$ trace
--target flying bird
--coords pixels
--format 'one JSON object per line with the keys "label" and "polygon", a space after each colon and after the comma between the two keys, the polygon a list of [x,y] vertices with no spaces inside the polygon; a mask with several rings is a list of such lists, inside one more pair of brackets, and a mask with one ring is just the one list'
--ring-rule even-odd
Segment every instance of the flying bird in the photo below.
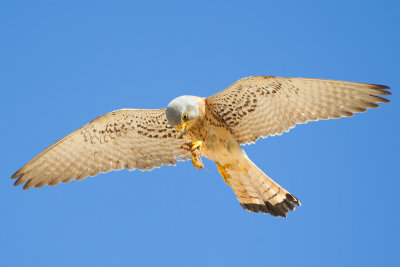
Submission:
{"label": "flying bird", "polygon": [[175,165],[178,161],[191,159],[194,167],[203,169],[202,156],[214,161],[223,179],[233,190],[243,208],[252,212],[269,213],[274,216],[286,217],[289,210],[301,205],[299,200],[270,178],[251,161],[243,150],[241,145],[253,143],[261,137],[280,135],[298,124],[314,121],[353,116],[354,113],[364,112],[369,108],[377,108],[379,103],[391,102],[379,95],[390,95],[389,86],[330,80],[265,76],[255,76],[241,79],[226,89],[208,98],[187,95],[178,97],[171,101],[166,109],[122,109],[111,112],[99,117],[63,138],[40,153],[12,176],[16,180],[14,185],[24,184],[23,188],[28,189],[32,187],[40,188],[46,185],[54,186],[61,182],[66,183],[113,170],[128,169],[150,170],[163,165]]}

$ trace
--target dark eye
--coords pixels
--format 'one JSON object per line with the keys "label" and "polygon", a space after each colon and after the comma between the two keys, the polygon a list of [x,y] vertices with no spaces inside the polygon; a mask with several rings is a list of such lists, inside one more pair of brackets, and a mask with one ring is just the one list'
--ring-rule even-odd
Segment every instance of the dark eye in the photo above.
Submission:
{"label": "dark eye", "polygon": [[182,116],[182,121],[185,122],[188,120],[188,116],[185,112]]}

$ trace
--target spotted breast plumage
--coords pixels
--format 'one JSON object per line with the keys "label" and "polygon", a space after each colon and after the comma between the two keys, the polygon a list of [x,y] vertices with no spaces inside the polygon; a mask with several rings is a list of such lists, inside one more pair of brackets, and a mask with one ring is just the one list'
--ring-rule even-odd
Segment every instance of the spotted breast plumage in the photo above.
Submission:
{"label": "spotted breast plumage", "polygon": [[166,109],[150,110],[122,109],[104,115],[96,119],[55,143],[35,157],[12,176],[16,185],[24,184],[24,189],[48,185],[52,186],[114,170],[127,169],[149,170],[164,165],[174,165],[181,160],[191,159],[195,168],[202,168],[201,155],[215,162],[220,173],[226,183],[231,186],[243,208],[253,212],[269,213],[274,216],[286,217],[288,211],[300,205],[300,201],[270,178],[248,158],[241,145],[253,143],[261,137],[279,135],[298,124],[317,120],[352,116],[355,113],[364,112],[369,108],[377,108],[379,103],[391,102],[380,95],[390,95],[388,86],[319,79],[289,78],[266,76],[256,76],[242,79],[219,93],[207,98],[192,96],[183,96],[173,99]]}

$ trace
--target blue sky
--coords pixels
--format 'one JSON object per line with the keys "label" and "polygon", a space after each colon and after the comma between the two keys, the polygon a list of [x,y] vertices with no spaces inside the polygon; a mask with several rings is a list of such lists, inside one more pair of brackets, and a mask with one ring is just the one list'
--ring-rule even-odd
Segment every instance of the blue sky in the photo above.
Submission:
{"label": "blue sky", "polygon": [[[400,179],[398,166],[400,162],[399,122],[400,1],[341,1],[164,1],[3,1],[0,5],[0,91],[2,156],[0,171],[0,266],[255,266],[393,266],[399,263],[400,220],[398,198]],[[184,94],[210,96],[241,78],[255,75],[268,75],[333,79],[390,85],[392,89],[391,103],[351,118],[318,122],[298,126],[289,133],[259,141],[254,145],[244,147],[250,158],[270,176],[301,200],[303,205],[284,219],[244,211],[211,162],[205,161],[207,171],[194,169],[189,162],[148,172],[134,171],[112,172],[78,182],[26,191],[13,186],[9,176],[49,145],[96,117],[119,108],[164,108],[174,97]]]}

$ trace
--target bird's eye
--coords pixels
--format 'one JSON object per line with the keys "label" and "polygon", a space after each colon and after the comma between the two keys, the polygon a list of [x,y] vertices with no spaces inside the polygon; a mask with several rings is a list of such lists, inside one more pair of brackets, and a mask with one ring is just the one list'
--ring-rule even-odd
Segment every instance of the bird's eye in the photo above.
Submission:
{"label": "bird's eye", "polygon": [[185,112],[182,116],[182,121],[185,122],[188,120],[188,116]]}

